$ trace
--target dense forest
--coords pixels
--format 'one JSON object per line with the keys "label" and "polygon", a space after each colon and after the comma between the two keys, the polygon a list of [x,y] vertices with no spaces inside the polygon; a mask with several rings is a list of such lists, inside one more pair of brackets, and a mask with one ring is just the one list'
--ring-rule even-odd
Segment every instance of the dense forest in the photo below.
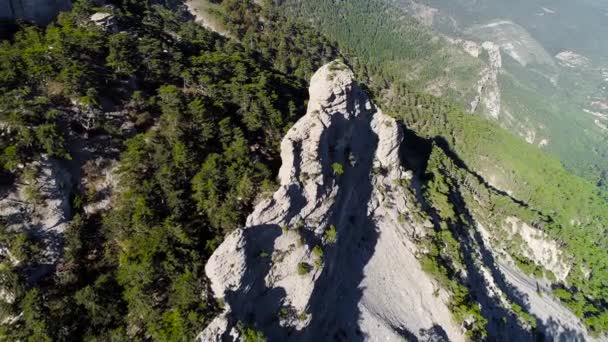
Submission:
{"label": "dense forest", "polygon": [[[259,35],[257,15],[237,1],[223,3],[243,23],[234,23],[234,32],[243,38],[240,44],[196,25],[184,11],[146,1],[114,1],[113,7],[96,8],[90,1],[77,1],[71,13],[64,13],[45,29],[23,25],[10,41],[3,41],[0,48],[0,118],[5,126],[0,141],[3,186],[22,182],[35,183],[37,171],[31,163],[42,158],[53,158],[68,166],[84,164],[78,148],[97,137],[105,137],[107,158],[119,158],[117,190],[111,207],[101,214],[87,215],[82,208],[94,197],[78,187],[72,189],[73,218],[64,234],[64,253],[54,271],[37,280],[32,274],[44,261],[43,246],[36,231],[11,231],[2,223],[0,240],[18,262],[2,258],[0,283],[14,298],[2,303],[2,317],[22,314],[11,324],[2,324],[0,337],[9,340],[192,340],[218,308],[210,298],[203,270],[206,259],[226,232],[240,226],[257,195],[273,190],[278,165],[278,145],[284,133],[304,110],[307,77],[321,64],[335,57],[334,49],[314,31],[294,23],[277,20],[272,34]],[[88,17],[99,11],[111,11],[118,29],[112,30],[93,24]],[[296,31],[292,40],[276,45],[277,37]],[[120,119],[107,115],[108,111],[122,113]],[[120,129],[126,123],[135,128],[127,131]],[[32,198],[36,197],[37,186],[32,186]]]}

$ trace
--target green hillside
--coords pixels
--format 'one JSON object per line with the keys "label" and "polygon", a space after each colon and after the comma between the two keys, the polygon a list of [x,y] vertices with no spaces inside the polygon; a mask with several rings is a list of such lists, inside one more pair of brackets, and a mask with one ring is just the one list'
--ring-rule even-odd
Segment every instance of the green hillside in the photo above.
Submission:
{"label": "green hillside", "polygon": [[[568,48],[568,44],[551,49],[547,31],[545,36],[533,30],[532,19],[524,22],[534,36],[530,36],[523,27],[515,26],[516,30],[497,33],[502,39],[527,41],[536,51],[530,56],[541,55],[546,64],[531,63],[525,66],[519,64],[503,51],[503,67],[499,74],[499,83],[502,100],[502,112],[497,121],[504,127],[555,155],[571,171],[598,185],[604,184],[605,170],[608,170],[608,147],[606,131],[597,126],[592,115],[584,112],[589,106],[589,99],[599,87],[605,86],[598,70],[600,61],[589,66],[574,69],[560,66],[551,60],[554,54]],[[430,28],[417,23],[405,11],[404,2],[383,0],[338,2],[334,1],[287,1],[281,6],[284,10],[307,21],[313,21],[320,30],[333,39],[346,51],[352,51],[354,56],[365,59],[364,66],[381,72],[387,77],[406,82],[418,90],[447,98],[467,109],[475,96],[481,71],[485,66],[483,54],[480,59],[474,58],[448,42]],[[487,24],[506,13],[513,17],[522,16],[529,6],[523,3],[507,6],[509,10],[495,1],[483,1],[478,6],[466,5],[456,2],[429,1],[429,5],[437,5],[441,11],[436,14],[434,28],[455,38],[486,40],[492,38],[482,31],[476,35],[464,29],[473,24]],[[588,7],[579,14],[570,20],[578,20],[589,12]],[[444,22],[454,23],[459,27],[445,28]],[[561,25],[559,20],[551,23],[553,28]],[[540,35],[540,43],[535,41],[536,35]],[[565,12],[570,7],[562,3]],[[469,9],[473,14],[465,15]],[[454,18],[447,17],[454,12]]]}
{"label": "green hillside", "polygon": [[[117,188],[110,207],[98,214],[88,214],[83,207],[95,201],[99,192],[77,184],[68,190],[73,216],[60,242],[64,252],[56,266],[41,276],[32,271],[48,268],[43,240],[36,228],[7,229],[9,222],[0,221],[0,242],[3,250],[0,259],[0,341],[172,341],[193,340],[219,309],[212,297],[204,273],[205,261],[226,233],[242,225],[257,195],[272,190],[278,167],[278,146],[284,133],[303,112],[305,104],[306,80],[294,74],[307,75],[335,57],[332,45],[308,27],[277,21],[275,41],[285,32],[299,31],[293,41],[278,47],[267,38],[267,49],[253,49],[205,29],[177,10],[145,1],[117,1],[114,8],[97,8],[87,1],[78,1],[70,13],[65,13],[45,29],[25,25],[11,40],[0,43],[0,173],[3,194],[26,182],[29,201],[36,205],[42,200],[34,162],[49,156],[64,168],[75,164],[74,181],[86,176],[83,155],[99,139],[104,139],[93,158],[118,159]],[[98,10],[110,11],[123,32],[111,33],[88,20]]]}

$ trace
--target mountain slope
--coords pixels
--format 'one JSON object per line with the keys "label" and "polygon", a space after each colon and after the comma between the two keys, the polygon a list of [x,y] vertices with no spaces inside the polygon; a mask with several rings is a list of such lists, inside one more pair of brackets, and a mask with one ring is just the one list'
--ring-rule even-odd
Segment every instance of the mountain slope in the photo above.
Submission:
{"label": "mountain slope", "polygon": [[[229,234],[207,263],[206,268],[214,294],[224,305],[224,312],[199,335],[200,341],[219,341],[230,336],[238,340],[253,327],[272,340],[399,340],[406,338],[464,340],[466,335],[474,339],[507,340],[531,340],[543,335],[552,339],[591,339],[579,319],[551,295],[550,282],[568,277],[568,255],[552,239],[513,215],[530,215],[529,210],[480,182],[478,178],[455,164],[437,145],[433,146],[423,175],[403,167],[420,153],[414,137],[404,137],[400,125],[371,104],[345,65],[335,62],[321,68],[312,78],[308,111],[288,132],[282,143],[281,187],[271,198],[259,203],[248,218],[246,227]],[[537,280],[521,272],[522,263],[529,263],[541,277]],[[510,234],[513,242],[505,245],[498,234]],[[487,207],[500,204],[500,212],[490,213]]]}
{"label": "mountain slope", "polygon": [[[108,1],[108,6],[98,7],[87,1],[80,1],[46,28],[24,25],[11,39],[0,42],[0,340],[16,341],[83,340],[192,340],[217,312],[217,304],[209,295],[203,266],[226,232],[242,225],[258,194],[273,190],[278,169],[278,146],[283,135],[305,108],[305,81],[295,73],[308,74],[326,58],[321,52],[333,55],[333,48],[309,28],[292,24],[289,28],[300,31],[299,38],[279,48],[271,43],[266,55],[198,26],[184,7],[159,5],[157,1]],[[299,51],[285,59],[274,58],[288,51]]]}
{"label": "mountain slope", "polygon": [[[25,26],[0,48],[0,340],[150,340],[263,339],[264,334],[282,339],[374,339],[376,334],[387,338],[477,340],[593,339],[608,328],[606,206],[591,184],[566,172],[559,162],[479,115],[472,115],[448,100],[418,92],[421,88],[444,95],[477,94],[478,84],[452,83],[450,69],[435,68],[446,60],[476,69],[480,61],[464,50],[457,57],[427,29],[394,27],[396,35],[357,35],[370,49],[340,49],[307,23],[284,15],[274,2],[226,0],[207,8],[226,35],[218,35],[196,24],[182,1],[111,1],[101,8],[82,0],[45,29]],[[418,35],[400,52],[410,56],[391,64],[391,39],[407,38]],[[314,78],[309,100],[305,87],[314,71],[340,54],[344,61],[328,65]],[[445,82],[428,89],[420,79]],[[374,59],[373,46],[383,47],[383,57]],[[437,50],[412,52],[419,43]],[[368,96],[385,110],[384,116]],[[500,81],[491,73],[489,83]]]}
{"label": "mountain slope", "polygon": [[[503,64],[498,73],[501,108],[494,117],[505,127],[523,137],[526,141],[549,151],[559,157],[567,168],[602,186],[607,151],[605,121],[602,110],[593,104],[607,102],[606,94],[598,93],[597,89],[604,89],[606,85],[605,71],[608,63],[602,52],[606,47],[590,37],[589,32],[600,34],[608,32],[604,11],[599,5],[587,4],[574,5],[566,1],[554,1],[549,5],[540,1],[518,1],[507,4],[500,1],[488,0],[471,2],[465,1],[422,1],[399,0],[387,1],[418,17],[423,13],[432,12],[433,16],[424,22],[439,33],[467,43],[480,45],[488,41],[496,43],[500,48]],[[570,137],[566,142],[564,136]]]}
{"label": "mountain slope", "polygon": [[[603,119],[588,113],[592,101],[606,102],[604,95],[598,97],[597,90],[605,86],[601,71],[606,63],[597,57],[591,64],[575,68],[563,67],[554,56],[569,49],[555,51],[548,48],[529,31],[531,25],[521,26],[516,19],[502,20],[500,10],[490,11],[496,17],[480,16],[480,22],[466,21],[460,16],[452,15],[454,4],[443,2],[435,8],[418,1],[342,1],[283,1],[282,7],[288,14],[312,21],[328,36],[338,41],[342,48],[366,59],[365,66],[376,71],[380,71],[388,78],[406,81],[421,91],[446,97],[466,108],[494,119],[504,127],[529,142],[556,155],[570,170],[597,184],[603,184],[604,171],[608,169],[607,158],[608,148]],[[485,42],[498,45],[502,63],[495,63],[495,53],[481,47]],[[477,9],[476,4],[483,10],[490,1],[469,3],[461,7]]]}

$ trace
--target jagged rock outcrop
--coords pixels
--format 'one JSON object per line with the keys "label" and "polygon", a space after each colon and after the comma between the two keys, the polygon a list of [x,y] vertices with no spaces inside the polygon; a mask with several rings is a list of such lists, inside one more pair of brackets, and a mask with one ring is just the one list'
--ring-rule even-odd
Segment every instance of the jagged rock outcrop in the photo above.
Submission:
{"label": "jagged rock outcrop", "polygon": [[[538,321],[538,330],[547,341],[596,341],[594,337],[590,336],[580,319],[556,298],[552,296],[551,282],[544,278],[536,278],[521,271],[517,266],[510,253],[506,251],[504,247],[505,241],[498,241],[485,227],[478,225],[477,230],[481,234],[484,245],[488,247],[496,262],[499,276],[489,281],[491,290],[499,297],[524,304],[527,312],[533,315]],[[515,217],[510,217],[505,220],[503,227],[507,233],[506,242],[510,243],[521,240],[522,244],[517,244],[516,248],[520,249],[517,254],[530,258],[547,270],[552,272],[557,279],[561,280],[565,279],[571,267],[571,262],[566,254],[559,249],[556,242],[550,239],[545,233],[528,225]],[[505,291],[498,288],[496,278],[509,289]]]}
{"label": "jagged rock outcrop", "polygon": [[[431,222],[415,223],[409,213],[415,199],[408,197],[401,187],[410,176],[401,166],[399,150],[403,137],[402,132],[396,121],[376,108],[354,81],[352,72],[340,63],[335,62],[322,68],[312,77],[308,112],[287,134],[282,143],[282,165],[279,176],[281,186],[272,198],[261,202],[247,220],[247,227],[231,233],[211,257],[206,267],[214,295],[225,302],[225,310],[199,336],[200,341],[216,341],[237,339],[240,333],[237,327],[239,322],[263,331],[270,340],[322,341],[336,338],[349,341],[366,339],[396,341],[409,338],[465,340],[461,329],[453,320],[447,305],[448,295],[422,269],[416,257],[418,249],[414,241]],[[335,243],[332,237],[333,227],[338,235]]]}
{"label": "jagged rock outcrop", "polygon": [[105,31],[111,33],[116,33],[119,31],[118,24],[116,17],[111,13],[110,14],[112,8],[110,7],[107,12],[97,12],[90,16],[90,20],[96,25]]}
{"label": "jagged rock outcrop", "polygon": [[487,52],[488,56],[488,66],[483,70],[480,78],[477,84],[477,94],[471,104],[471,112],[475,112],[480,104],[484,107],[486,113],[496,120],[501,112],[501,99],[500,88],[498,84],[498,78],[502,65],[502,58],[499,46],[491,42],[488,41],[481,44],[481,48]]}

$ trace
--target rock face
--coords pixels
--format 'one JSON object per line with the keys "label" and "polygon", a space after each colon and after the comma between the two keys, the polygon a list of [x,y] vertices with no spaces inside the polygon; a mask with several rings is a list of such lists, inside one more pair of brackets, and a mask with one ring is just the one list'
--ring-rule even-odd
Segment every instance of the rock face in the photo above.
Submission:
{"label": "rock face", "polygon": [[188,0],[184,2],[187,9],[194,18],[195,18],[196,22],[208,29],[226,37],[231,37],[230,33],[210,14],[205,3],[197,0]]}
{"label": "rock face", "polygon": [[117,33],[119,30],[117,21],[115,16],[110,13],[106,12],[98,12],[91,15],[90,19],[93,23],[101,28],[105,31],[111,33]]}
{"label": "rock face", "polygon": [[552,57],[544,48],[540,42],[536,41],[530,33],[523,27],[513,22],[506,20],[495,20],[486,24],[480,25],[475,25],[465,30],[466,34],[473,36],[485,41],[491,41],[498,45],[502,51],[523,66],[534,63],[552,66],[556,65]]}
{"label": "rock face", "polygon": [[59,12],[69,10],[71,6],[71,0],[4,0],[0,2],[0,21],[13,21],[19,19],[36,23],[37,24],[44,25],[52,21]]}
{"label": "rock face", "polygon": [[[526,310],[537,318],[538,328],[547,341],[593,341],[597,339],[589,335],[579,318],[552,295],[551,283],[544,278],[540,279],[524,273],[518,268],[509,253],[502,248],[500,242],[482,226],[478,225],[477,229],[481,234],[484,245],[489,247],[495,259],[500,275],[488,281],[489,287],[500,298],[504,298],[506,293],[510,293],[506,297],[512,299],[519,299],[521,303],[525,304]],[[530,226],[514,217],[508,217],[504,223],[504,227],[509,234],[505,239],[509,241],[520,239],[524,242],[519,246],[521,255],[528,257],[555,275],[559,279],[565,279],[572,263],[564,253],[560,251],[555,241],[550,240],[543,232]],[[497,285],[502,281],[506,287],[506,291],[499,289]],[[514,332],[510,332],[510,337],[516,336]],[[525,340],[518,336],[515,340]]]}
{"label": "rock face", "polygon": [[[480,78],[477,84],[477,95],[471,103],[471,112],[475,112],[480,104],[484,107],[485,111],[494,119],[498,119],[501,112],[501,97],[498,79],[502,66],[502,58],[500,50],[500,47],[492,42],[486,41],[480,47],[487,52],[489,65],[483,70]],[[464,45],[465,50],[475,57],[479,56],[479,52],[470,53],[473,51],[470,46],[475,43],[468,41],[468,45]]]}
{"label": "rock face", "polygon": [[522,246],[522,254],[530,259],[543,266],[554,274],[558,280],[565,281],[570,271],[571,261],[565,259],[567,258],[559,248],[557,242],[553,241],[543,232],[537,230],[525,223],[514,217],[509,217],[506,221],[506,225],[511,235],[508,239],[513,239],[514,237],[523,239],[524,243]]}
{"label": "rock face", "polygon": [[[312,77],[308,112],[287,134],[281,145],[283,164],[279,175],[281,186],[272,198],[261,202],[247,220],[247,228],[231,233],[208,261],[206,268],[215,296],[224,300],[226,310],[199,335],[200,341],[216,341],[238,337],[237,321],[262,330],[270,340],[322,341],[337,338],[348,340],[368,339],[398,341],[406,337],[464,339],[460,329],[453,321],[447,305],[447,296],[420,267],[412,237],[423,233],[424,226],[411,222],[407,214],[410,201],[398,185],[407,175],[400,163],[399,148],[403,138],[401,130],[397,123],[374,106],[354,81],[352,72],[337,61],[322,68]],[[337,239],[332,244],[331,229],[336,229]],[[338,164],[344,169],[341,176]]]}

